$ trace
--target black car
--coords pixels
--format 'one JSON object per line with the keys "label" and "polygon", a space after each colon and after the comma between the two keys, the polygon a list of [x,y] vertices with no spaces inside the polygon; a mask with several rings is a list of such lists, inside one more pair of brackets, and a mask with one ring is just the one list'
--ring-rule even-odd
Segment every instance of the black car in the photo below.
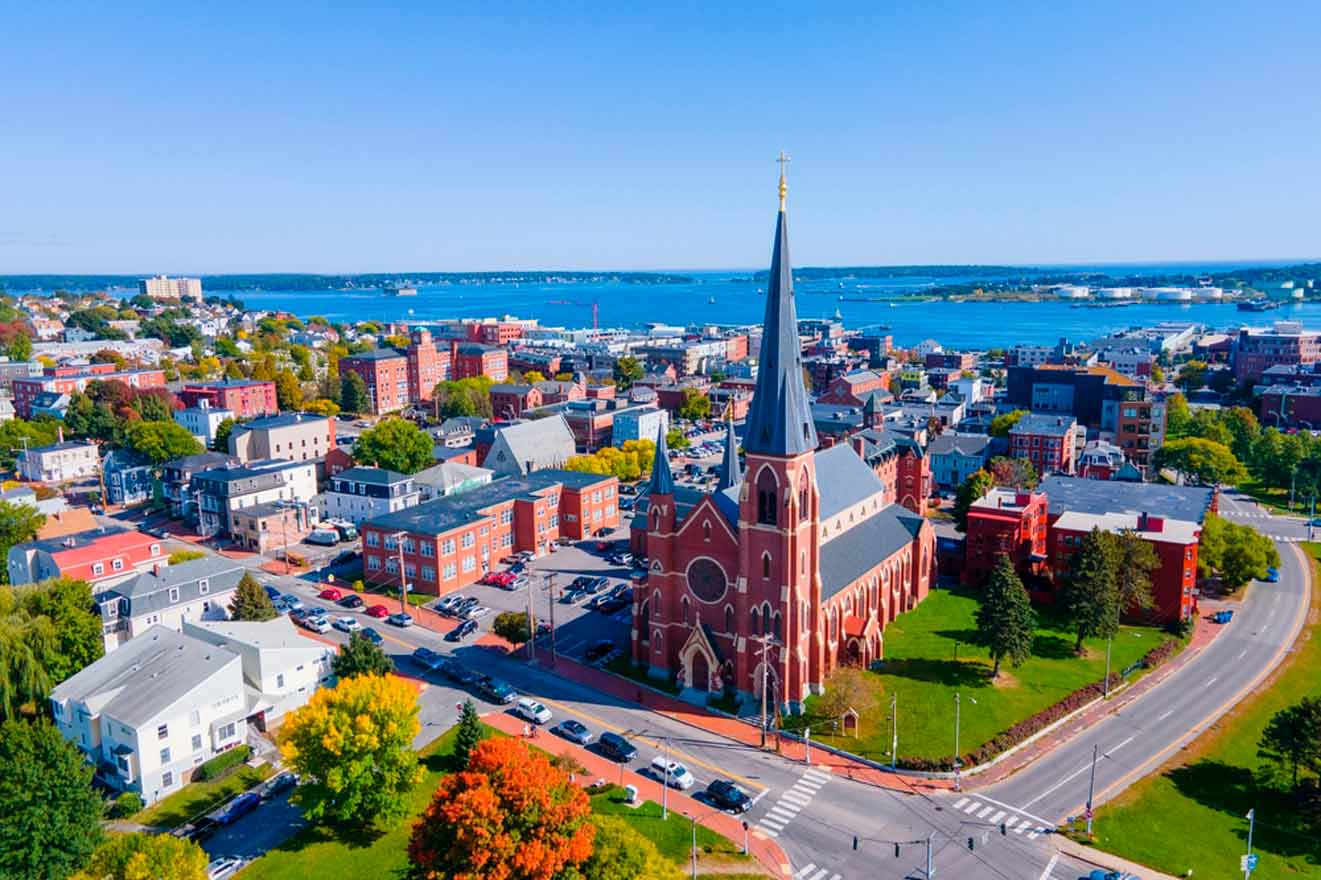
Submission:
{"label": "black car", "polygon": [[598,740],[599,749],[603,755],[618,762],[625,763],[633,760],[638,754],[637,748],[621,735],[611,732],[603,732]]}
{"label": "black car", "polygon": [[575,720],[566,719],[551,729],[553,733],[580,745],[586,745],[592,741],[593,736],[586,726]]}
{"label": "black car", "polygon": [[602,659],[616,649],[615,643],[610,640],[601,640],[596,642],[585,651],[584,658],[588,663],[593,663]]}
{"label": "black car", "polygon": [[618,594],[600,598],[595,605],[595,610],[604,614],[613,614],[625,608],[630,604],[630,600]]}
{"label": "black car", "polygon": [[715,780],[709,784],[705,792],[706,799],[711,803],[719,808],[737,813],[747,812],[752,807],[752,801],[744,791],[733,783],[725,780]]}
{"label": "black car", "polygon": [[485,676],[476,684],[481,695],[490,701],[499,704],[509,704],[518,699],[518,693],[512,686],[505,682],[495,678]]}
{"label": "black car", "polygon": [[583,589],[587,594],[595,594],[609,586],[609,579],[602,577],[598,577],[591,580]]}
{"label": "black car", "polygon": [[482,678],[481,674],[470,669],[452,658],[447,658],[440,669],[441,673],[451,680],[461,685],[472,685]]}
{"label": "black car", "polygon": [[294,787],[297,782],[297,777],[293,772],[285,771],[269,779],[261,788],[260,795],[263,800],[269,800]]}
{"label": "black car", "polygon": [[462,640],[476,631],[478,627],[477,620],[466,620],[459,625],[444,636],[445,640],[451,642],[457,642]]}
{"label": "black car", "polygon": [[350,550],[340,552],[332,561],[330,565],[336,566],[352,562],[359,558],[360,554],[358,551]]}
{"label": "black car", "polygon": [[337,604],[342,607],[347,609],[354,610],[361,608],[365,604],[361,597],[355,594],[350,594],[338,600]]}

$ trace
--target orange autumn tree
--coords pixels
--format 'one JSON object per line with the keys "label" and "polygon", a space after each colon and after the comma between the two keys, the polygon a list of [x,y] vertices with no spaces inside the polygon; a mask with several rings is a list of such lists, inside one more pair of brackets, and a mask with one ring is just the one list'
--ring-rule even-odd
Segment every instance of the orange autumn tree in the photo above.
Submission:
{"label": "orange autumn tree", "polygon": [[414,827],[409,847],[410,860],[428,880],[557,880],[591,857],[595,828],[589,823],[590,799],[540,752],[534,752],[514,737],[483,740],[473,749],[467,768],[442,780],[426,813]]}

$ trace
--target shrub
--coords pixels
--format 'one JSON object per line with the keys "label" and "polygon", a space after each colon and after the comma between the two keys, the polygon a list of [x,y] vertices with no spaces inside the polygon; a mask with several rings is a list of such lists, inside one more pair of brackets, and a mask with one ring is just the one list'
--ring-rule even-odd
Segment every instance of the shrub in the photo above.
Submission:
{"label": "shrub", "polygon": [[116,797],[111,812],[116,818],[125,818],[140,812],[144,807],[143,799],[137,792],[126,791]]}
{"label": "shrub", "polygon": [[352,589],[356,592],[360,593],[364,591],[364,582],[360,579],[353,581]]}
{"label": "shrub", "polygon": [[211,780],[219,778],[225,775],[233,768],[247,760],[251,753],[251,747],[245,744],[231,749],[200,765],[193,775],[195,780]]}
{"label": "shrub", "polygon": [[175,551],[168,556],[168,563],[171,565],[177,565],[186,562],[203,558],[207,555],[204,551],[184,549]]}

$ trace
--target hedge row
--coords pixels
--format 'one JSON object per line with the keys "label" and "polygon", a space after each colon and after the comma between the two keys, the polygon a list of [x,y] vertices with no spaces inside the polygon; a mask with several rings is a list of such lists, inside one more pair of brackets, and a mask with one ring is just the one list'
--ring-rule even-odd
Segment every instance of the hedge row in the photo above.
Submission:
{"label": "hedge row", "polygon": [[[966,768],[978,766],[1019,744],[1075,711],[1103,696],[1106,692],[1103,681],[1098,681],[1072,692],[1060,701],[1017,723],[985,743],[961,756],[961,766]],[[899,758],[899,768],[926,772],[952,771],[954,767],[951,758]],[[1168,660],[1181,648],[1178,640],[1168,640],[1146,652],[1141,662],[1145,668],[1153,668]],[[1115,689],[1123,680],[1117,672],[1110,675],[1110,689]]]}
{"label": "hedge row", "polygon": [[192,777],[196,780],[214,780],[224,775],[232,768],[246,761],[251,753],[251,746],[244,744],[222,753],[199,766]]}

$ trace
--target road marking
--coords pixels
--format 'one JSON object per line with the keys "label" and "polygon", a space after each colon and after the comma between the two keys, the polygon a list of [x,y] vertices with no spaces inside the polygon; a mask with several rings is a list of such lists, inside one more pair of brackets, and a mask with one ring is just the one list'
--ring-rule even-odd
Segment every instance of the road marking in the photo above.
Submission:
{"label": "road marking", "polygon": [[1032,814],[1025,809],[1003,802],[999,801],[984,794],[975,795],[988,803],[997,805],[1013,813],[1021,814],[1045,826],[1054,827],[1055,823],[1036,815]]}
{"label": "road marking", "polygon": [[964,809],[964,813],[970,814],[976,810],[982,805],[977,802],[973,801],[967,805]]}
{"label": "road marking", "polygon": [[765,828],[773,829],[776,831],[782,831],[787,823],[777,821],[764,818],[757,823]]}
{"label": "road marking", "polygon": [[816,869],[815,863],[809,863],[809,864],[794,874],[795,880],[800,880],[808,875],[812,871]]}
{"label": "road marking", "polygon": [[1048,880],[1060,857],[1060,853],[1056,852],[1052,857],[1039,878],[1039,880]]}
{"label": "road marking", "polygon": [[[1093,764],[1089,762],[1067,776],[1048,789],[1031,800],[1026,802],[1024,806],[1030,806],[1034,803],[1046,797],[1076,777],[1089,770]],[[1134,737],[1130,736],[1116,746],[1103,753],[1105,757],[1109,757],[1129,743]]]}
{"label": "road marking", "polygon": [[1006,815],[1005,811],[1001,810],[991,817],[989,821],[993,824],[1000,823]]}
{"label": "road marking", "polygon": [[769,809],[767,815],[773,817],[775,820],[784,822],[786,824],[792,821],[797,815],[796,811],[792,811],[784,808],[777,805]]}
{"label": "road marking", "polygon": [[1174,709],[1168,710],[1157,718],[1156,721],[1159,722],[1164,720],[1174,713]]}
{"label": "road marking", "polygon": [[980,810],[977,815],[977,818],[983,819],[991,813],[995,808],[992,806],[987,806]]}
{"label": "road marking", "polygon": [[1040,835],[1040,830],[1035,829],[1027,833],[1026,837],[1029,839],[1034,839]]}
{"label": "road marking", "polygon": [[1028,827],[1027,822],[1019,825],[1013,829],[1013,833],[1018,834],[1022,834]]}
{"label": "road marking", "polygon": [[820,869],[817,873],[812,876],[811,880],[822,880],[826,875],[830,873],[828,869]]}
{"label": "road marking", "polygon": [[750,804],[754,805],[769,793],[769,789],[764,789],[751,799]]}
{"label": "road marking", "polygon": [[1218,680],[1218,676],[1213,676],[1205,683],[1204,687],[1209,687],[1212,685]]}
{"label": "road marking", "polygon": [[1011,829],[1020,822],[1020,818],[1012,816],[1004,823],[1007,829]]}
{"label": "road marking", "polygon": [[755,828],[761,833],[769,837],[774,838],[779,837],[778,833],[765,825],[759,823]]}
{"label": "road marking", "polygon": [[824,784],[809,780],[801,779],[793,785],[796,788],[801,788],[813,794]]}
{"label": "road marking", "polygon": [[781,800],[796,803],[803,805],[809,804],[812,799],[790,789],[781,794]]}
{"label": "road marking", "polygon": [[818,781],[823,784],[831,780],[832,777],[830,772],[814,768],[806,771],[803,776]]}
{"label": "road marking", "polygon": [[966,796],[959,799],[952,805],[952,809],[958,809],[962,808],[964,804],[968,802],[969,799]]}

